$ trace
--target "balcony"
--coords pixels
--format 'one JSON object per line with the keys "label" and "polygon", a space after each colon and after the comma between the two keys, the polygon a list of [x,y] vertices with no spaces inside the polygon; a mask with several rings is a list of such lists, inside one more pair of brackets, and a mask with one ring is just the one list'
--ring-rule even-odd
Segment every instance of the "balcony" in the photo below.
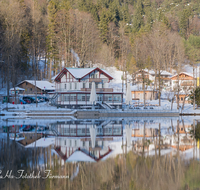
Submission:
{"label": "balcony", "polygon": [[104,83],[108,81],[108,79],[106,78],[89,78],[89,82],[102,82],[103,80]]}
{"label": "balcony", "polygon": [[184,82],[186,83],[181,83],[181,86],[194,86],[193,82]]}
{"label": "balcony", "polygon": [[[113,89],[111,88],[96,88],[96,92],[113,92]],[[89,91],[90,93],[91,89],[92,88],[81,88],[81,91],[85,91],[88,92]]]}

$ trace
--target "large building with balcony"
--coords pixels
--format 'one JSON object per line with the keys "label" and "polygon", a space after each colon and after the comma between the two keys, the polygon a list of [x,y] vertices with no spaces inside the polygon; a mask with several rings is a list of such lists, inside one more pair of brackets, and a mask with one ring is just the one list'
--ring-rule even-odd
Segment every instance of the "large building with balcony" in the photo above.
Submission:
{"label": "large building with balcony", "polygon": [[178,87],[178,82],[179,84],[180,91],[181,91],[187,94],[188,93],[193,89],[196,84],[196,79],[192,74],[184,72],[182,72],[180,73],[175,75],[171,77],[171,90],[176,90]]}
{"label": "large building with balcony", "polygon": [[111,88],[108,87],[110,82],[113,78],[108,72],[103,69],[97,68],[64,68],[55,78],[55,83],[56,89],[55,93],[52,93],[52,99],[55,99],[54,104],[63,107],[70,108],[72,107],[77,108],[87,106],[91,106],[90,98],[90,94],[92,85],[92,82],[95,82],[96,91],[97,95],[97,104],[102,108],[107,105],[109,107],[111,104],[113,107],[118,107],[120,108],[122,104],[123,94],[122,92],[116,92]]}

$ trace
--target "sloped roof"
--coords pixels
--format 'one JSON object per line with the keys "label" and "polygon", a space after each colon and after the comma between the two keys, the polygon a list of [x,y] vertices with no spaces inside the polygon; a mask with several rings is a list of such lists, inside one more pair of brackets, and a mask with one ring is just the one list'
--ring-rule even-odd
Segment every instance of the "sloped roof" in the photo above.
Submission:
{"label": "sloped roof", "polygon": [[58,72],[58,74],[52,77],[51,80],[54,81],[55,79],[59,74]]}
{"label": "sloped roof", "polygon": [[55,137],[51,138],[50,137],[46,138],[41,138],[37,140],[37,141],[30,144],[24,147],[29,148],[34,148],[35,146],[38,147],[47,147],[53,144],[55,144]]}
{"label": "sloped roof", "polygon": [[65,68],[76,78],[83,78],[83,77],[91,72],[97,68]]}
{"label": "sloped roof", "polygon": [[79,79],[81,79],[88,75],[90,73],[97,69],[101,71],[106,75],[112,79],[114,78],[105,70],[97,67],[94,68],[64,68],[59,74],[54,77],[56,78],[52,78],[56,80],[58,78],[59,78],[64,71],[64,70],[68,70],[74,78]]}
{"label": "sloped roof", "polygon": [[[47,81],[36,81],[36,87],[42,90],[55,90],[55,85],[54,84]],[[17,85],[23,84],[21,83],[27,82],[33,85],[35,85],[35,81],[33,80],[25,80],[21,82]]]}
{"label": "sloped roof", "polygon": [[[185,72],[180,72],[179,75],[182,74],[183,74],[193,77],[193,74]],[[176,74],[171,77],[172,78],[178,75],[179,74]]]}
{"label": "sloped roof", "polygon": [[[172,74],[170,72],[163,70],[160,71],[161,76],[164,75],[166,75],[171,76]],[[144,69],[145,72],[147,72],[152,75],[155,75],[155,71],[153,70]]]}
{"label": "sloped roof", "polygon": [[80,150],[76,150],[75,152],[70,155],[66,161],[67,162],[95,162],[97,161],[82,151]]}
{"label": "sloped roof", "polygon": [[16,88],[11,88],[10,91],[19,90],[23,90],[24,92],[25,89],[18,87],[14,87]]}

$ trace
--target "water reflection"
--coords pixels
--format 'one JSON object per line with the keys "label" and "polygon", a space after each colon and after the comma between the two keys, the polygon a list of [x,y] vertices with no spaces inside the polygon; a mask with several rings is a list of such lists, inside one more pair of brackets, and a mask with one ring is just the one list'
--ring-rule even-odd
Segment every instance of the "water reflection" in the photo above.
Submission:
{"label": "water reflection", "polygon": [[[66,175],[70,176],[71,180],[75,179],[79,172],[84,173],[83,168],[83,162],[90,168],[92,163],[99,162],[119,155],[123,160],[117,164],[125,162],[124,157],[130,152],[142,156],[153,156],[158,157],[164,155],[169,155],[170,157],[174,155],[180,155],[186,159],[194,158],[199,160],[199,142],[195,140],[194,135],[197,131],[197,127],[200,123],[197,117],[190,117],[186,118],[111,118],[106,120],[102,119],[69,120],[61,121],[51,120],[47,122],[36,120],[2,120],[0,128],[0,168],[4,173],[8,170],[12,170],[16,175],[18,169],[23,169],[27,171],[43,171],[46,169],[51,169],[61,175],[62,171]],[[67,182],[65,182],[65,187],[73,187]],[[118,171],[123,173],[126,169],[126,165],[124,169]],[[4,181],[5,188],[7,182]],[[87,175],[92,176],[92,173]]]}
{"label": "water reflection", "polygon": [[194,131],[194,125],[197,125],[198,121],[197,119],[189,118],[155,118],[114,118],[116,119],[99,120],[95,119],[81,120],[51,121],[45,124],[40,125],[40,121],[36,122],[36,124],[30,120],[24,124],[24,121],[12,121],[12,120],[4,122],[0,129],[1,137],[3,143],[7,137],[7,141],[12,140],[17,144],[25,148],[42,148],[51,146],[52,152],[62,159],[64,161],[90,161],[95,162],[106,159],[109,157],[113,157],[126,151],[126,152],[131,150],[140,155],[161,155],[170,153],[174,154],[180,151],[187,154],[188,157],[195,156],[199,158],[198,153],[198,149],[193,148],[199,146],[199,142],[195,142],[193,133]]}

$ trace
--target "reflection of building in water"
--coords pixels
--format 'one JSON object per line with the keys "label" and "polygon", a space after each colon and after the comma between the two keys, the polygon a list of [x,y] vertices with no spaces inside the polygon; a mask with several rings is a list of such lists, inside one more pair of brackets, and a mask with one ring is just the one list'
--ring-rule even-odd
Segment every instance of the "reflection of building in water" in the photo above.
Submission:
{"label": "reflection of building in water", "polygon": [[63,122],[59,123],[51,124],[51,129],[56,136],[76,137],[89,137],[90,135],[90,133],[91,127],[96,126],[96,136],[121,136],[123,132],[123,128],[121,123],[113,121],[108,121],[94,120],[96,121],[90,120],[86,121],[80,120],[75,121]]}
{"label": "reflection of building in water", "polygon": [[86,121],[78,121],[61,123],[56,125],[52,125],[52,127],[58,135],[57,135],[55,143],[55,150],[62,159],[66,161],[73,161],[71,160],[78,161],[98,161],[104,158],[112,152],[111,148],[109,146],[110,142],[112,142],[115,138],[123,135],[123,129],[122,124],[118,123],[114,121],[100,121],[88,120]]}
{"label": "reflection of building in water", "polygon": [[193,138],[190,133],[192,129],[193,129],[191,125],[191,121],[181,121],[175,120],[177,121],[170,122],[168,126],[164,123],[160,122],[160,129],[159,127],[159,123],[150,123],[146,122],[145,125],[141,122],[135,122],[134,124],[137,128],[132,130],[133,149],[138,152],[146,152],[146,154],[150,155],[154,155],[156,151],[154,150],[157,150],[157,155],[159,151],[160,150],[163,154],[165,153],[169,153],[173,151],[184,151],[190,149],[194,147],[194,142]]}
{"label": "reflection of building in water", "polygon": [[158,134],[158,129],[152,128],[145,128],[145,131],[144,128],[140,128],[138,129],[132,129],[132,137],[144,137],[144,133],[145,135],[145,137],[156,137]]}

